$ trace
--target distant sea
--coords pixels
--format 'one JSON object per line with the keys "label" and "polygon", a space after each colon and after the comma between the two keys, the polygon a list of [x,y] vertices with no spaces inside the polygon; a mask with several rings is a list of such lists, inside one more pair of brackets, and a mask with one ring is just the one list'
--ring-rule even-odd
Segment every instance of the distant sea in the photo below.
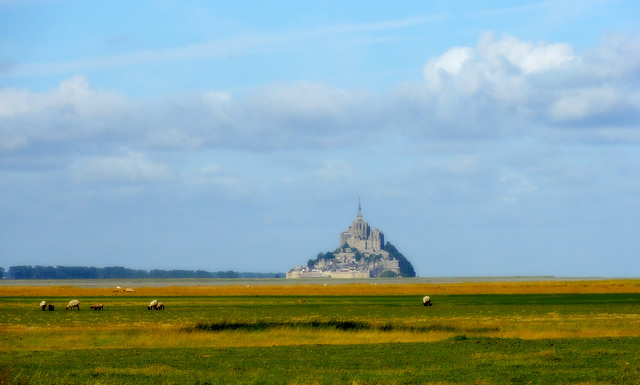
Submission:
{"label": "distant sea", "polygon": [[113,288],[117,286],[126,287],[156,287],[179,286],[214,286],[239,285],[335,285],[359,283],[364,284],[379,284],[454,283],[481,282],[520,282],[543,281],[576,281],[614,279],[623,279],[619,277],[615,278],[599,277],[567,277],[545,276],[479,276],[477,277],[432,277],[398,278],[343,279],[317,278],[290,279],[262,278],[219,279],[217,278],[195,279],[86,279],[78,280],[74,279],[62,280],[0,280],[0,286],[67,286],[89,288]]}

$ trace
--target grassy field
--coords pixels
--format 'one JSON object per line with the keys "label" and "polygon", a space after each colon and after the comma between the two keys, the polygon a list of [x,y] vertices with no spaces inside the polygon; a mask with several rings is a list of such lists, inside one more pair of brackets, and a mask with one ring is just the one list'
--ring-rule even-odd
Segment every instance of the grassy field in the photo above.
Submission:
{"label": "grassy field", "polygon": [[[377,281],[373,284],[198,286],[135,287],[136,292],[128,294],[107,289],[54,286],[36,287],[0,286],[0,384],[175,384],[461,384],[561,384],[640,384],[640,280],[613,280],[609,281],[427,284],[393,284]],[[166,303],[165,311],[150,311],[145,308],[154,297]],[[81,311],[64,311],[69,299],[80,299]],[[41,311],[37,305],[44,299],[56,305],[56,312]],[[420,305],[423,294],[432,295],[434,306],[427,308]],[[102,311],[91,311],[88,306],[96,301],[105,305]]]}

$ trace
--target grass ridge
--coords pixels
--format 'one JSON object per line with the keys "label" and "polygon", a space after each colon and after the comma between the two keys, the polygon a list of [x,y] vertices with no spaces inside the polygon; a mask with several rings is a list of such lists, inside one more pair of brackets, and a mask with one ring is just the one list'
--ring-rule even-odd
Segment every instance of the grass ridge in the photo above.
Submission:
{"label": "grass ridge", "polygon": [[186,332],[212,332],[235,331],[261,331],[278,328],[285,329],[294,329],[299,328],[319,330],[362,331],[375,331],[388,332],[397,331],[420,332],[437,332],[439,331],[450,332],[483,333],[500,331],[498,327],[483,327],[465,328],[441,324],[437,323],[428,325],[416,326],[399,325],[388,323],[381,325],[376,325],[367,322],[351,320],[335,320],[321,321],[317,320],[309,321],[269,321],[262,320],[254,322],[222,321],[218,322],[199,322],[192,326],[181,329]]}

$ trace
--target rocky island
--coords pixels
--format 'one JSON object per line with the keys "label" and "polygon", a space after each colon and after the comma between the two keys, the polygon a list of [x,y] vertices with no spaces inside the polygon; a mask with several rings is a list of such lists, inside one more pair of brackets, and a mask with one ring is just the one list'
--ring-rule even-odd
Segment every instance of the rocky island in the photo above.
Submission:
{"label": "rocky island", "polygon": [[382,231],[376,228],[372,230],[367,222],[363,220],[361,205],[359,201],[357,216],[348,229],[340,234],[340,246],[332,252],[319,253],[316,258],[308,261],[306,266],[299,265],[287,272],[287,278],[363,278],[386,277],[415,277],[415,272],[410,262],[392,245],[388,242],[384,244],[384,235]]}

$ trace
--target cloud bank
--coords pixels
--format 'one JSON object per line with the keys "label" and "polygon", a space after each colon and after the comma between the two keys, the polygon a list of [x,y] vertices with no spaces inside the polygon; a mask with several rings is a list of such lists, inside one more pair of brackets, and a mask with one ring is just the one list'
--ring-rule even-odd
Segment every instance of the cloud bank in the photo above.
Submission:
{"label": "cloud bank", "polygon": [[425,83],[401,85],[388,94],[374,94],[365,90],[349,90],[313,83],[278,84],[251,90],[240,97],[220,91],[173,95],[158,101],[134,100],[118,93],[93,89],[86,78],[80,75],[62,82],[58,88],[49,92],[33,93],[24,89],[4,89],[0,91],[0,147],[4,158],[40,146],[67,151],[82,151],[83,146],[116,147],[191,149],[204,148],[228,148],[250,151],[277,151],[295,148],[344,146],[355,141],[373,142],[392,132],[423,141],[505,137],[512,135],[637,144],[639,137],[637,124],[640,108],[640,38],[626,35],[607,35],[598,47],[582,55],[576,54],[569,44],[523,41],[513,36],[497,37],[487,32],[474,47],[455,47],[427,62],[423,69]]}

